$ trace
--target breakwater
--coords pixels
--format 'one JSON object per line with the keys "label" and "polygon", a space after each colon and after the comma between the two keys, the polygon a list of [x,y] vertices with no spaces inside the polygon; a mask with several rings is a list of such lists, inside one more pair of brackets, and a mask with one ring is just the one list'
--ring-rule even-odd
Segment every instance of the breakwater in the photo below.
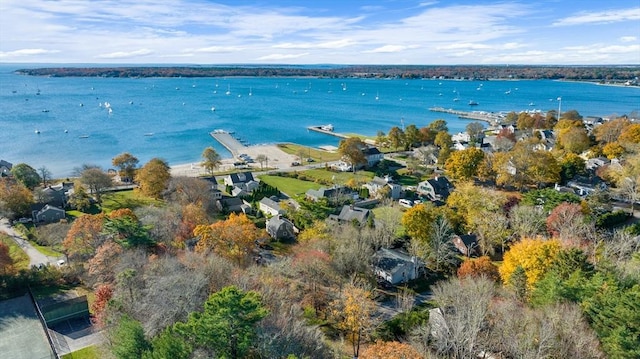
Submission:
{"label": "breakwater", "polygon": [[224,147],[236,158],[246,147],[242,143],[232,136],[232,134],[226,131],[222,130],[215,130],[209,133],[216,140]]}
{"label": "breakwater", "polygon": [[500,113],[481,111],[467,111],[455,110],[450,108],[436,107],[432,107],[428,109],[433,112],[438,112],[451,114],[459,116],[457,117],[463,119],[477,120],[486,122],[493,126],[496,126],[500,124],[500,122],[504,116]]}

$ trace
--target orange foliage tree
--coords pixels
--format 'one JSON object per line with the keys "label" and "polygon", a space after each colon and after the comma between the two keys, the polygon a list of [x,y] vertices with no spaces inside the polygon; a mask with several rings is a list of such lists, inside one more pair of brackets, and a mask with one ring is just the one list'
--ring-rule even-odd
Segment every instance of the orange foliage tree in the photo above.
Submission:
{"label": "orange foliage tree", "polygon": [[123,251],[122,246],[113,241],[106,241],[96,250],[95,254],[88,262],[88,273],[95,282],[100,283],[115,283],[116,273],[115,266],[119,259]]}
{"label": "orange foliage tree", "polygon": [[223,257],[242,263],[247,257],[254,245],[255,240],[259,237],[260,231],[250,219],[244,214],[237,215],[232,213],[227,220],[217,222],[210,225],[199,225],[194,230],[194,235],[200,238],[196,246],[196,251],[205,253],[211,251]]}
{"label": "orange foliage tree", "polygon": [[104,241],[105,237],[102,233],[103,225],[106,218],[104,214],[90,215],[86,214],[76,219],[69,230],[62,244],[68,257],[71,258],[85,259],[93,256],[96,250]]}
{"label": "orange foliage tree", "polygon": [[93,317],[93,322],[100,326],[104,325],[105,311],[109,301],[113,295],[113,289],[112,285],[108,284],[103,284],[98,287],[95,292],[95,300],[91,306],[91,310]]}
{"label": "orange foliage tree", "polygon": [[402,343],[395,341],[376,341],[376,343],[368,346],[363,350],[359,358],[366,359],[421,359],[422,357],[418,351],[410,345],[406,343]]}
{"label": "orange foliage tree", "polygon": [[547,271],[552,265],[560,250],[561,246],[559,240],[527,239],[523,239],[515,244],[505,253],[503,263],[498,270],[504,284],[510,284],[511,277],[518,267],[522,268],[526,276],[526,282],[529,289],[533,288],[538,280],[542,278]]}
{"label": "orange foliage tree", "polygon": [[459,278],[475,277],[479,277],[484,276],[495,281],[499,281],[500,277],[497,266],[493,264],[488,256],[482,256],[476,259],[468,259],[463,262],[459,268],[457,272]]}
{"label": "orange foliage tree", "polygon": [[14,264],[13,260],[10,255],[9,251],[9,247],[4,243],[0,242],[0,275],[5,275],[14,273]]}
{"label": "orange foliage tree", "polygon": [[194,233],[194,229],[199,225],[206,225],[208,222],[207,213],[201,204],[189,203],[182,207],[181,219],[176,236],[175,243],[176,247],[183,247],[185,241],[192,238]]}
{"label": "orange foliage tree", "polygon": [[374,326],[372,315],[375,308],[375,304],[371,297],[371,292],[351,284],[344,287],[341,297],[332,304],[333,309],[332,314],[336,322],[336,327],[344,333],[348,340],[352,343],[353,357],[358,358],[361,343],[365,340]]}

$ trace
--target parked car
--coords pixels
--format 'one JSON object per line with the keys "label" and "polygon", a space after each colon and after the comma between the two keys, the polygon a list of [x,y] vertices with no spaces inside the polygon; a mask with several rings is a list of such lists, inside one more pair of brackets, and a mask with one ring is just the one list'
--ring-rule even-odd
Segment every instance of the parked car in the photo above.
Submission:
{"label": "parked car", "polygon": [[291,163],[291,166],[299,166],[301,165],[300,162],[296,161],[295,161]]}
{"label": "parked car", "polygon": [[406,199],[399,199],[399,201],[398,201],[401,206],[408,208],[412,208],[414,204],[412,200]]}

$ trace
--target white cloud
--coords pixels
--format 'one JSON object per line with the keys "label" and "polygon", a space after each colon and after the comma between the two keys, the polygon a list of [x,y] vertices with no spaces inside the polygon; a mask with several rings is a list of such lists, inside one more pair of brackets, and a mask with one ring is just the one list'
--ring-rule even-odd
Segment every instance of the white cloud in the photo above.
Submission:
{"label": "white cloud", "polygon": [[33,56],[51,54],[57,53],[60,51],[56,50],[36,49],[22,49],[18,50],[4,52],[0,52],[0,58],[11,58],[18,57]]}
{"label": "white cloud", "polygon": [[640,20],[640,7],[636,8],[619,10],[613,10],[598,12],[584,12],[560,20],[553,23],[554,26],[563,26],[589,24],[602,24],[626,21],[633,21]]}
{"label": "white cloud", "polygon": [[264,60],[266,61],[277,60],[294,59],[303,57],[309,55],[309,53],[303,53],[299,54],[273,54],[262,56],[256,59],[257,60]]}
{"label": "white cloud", "polygon": [[637,37],[635,36],[623,36],[618,39],[622,42],[632,42],[637,41]]}
{"label": "white cloud", "polygon": [[211,47],[200,48],[193,50],[186,49],[185,52],[192,52],[190,51],[201,53],[228,53],[242,51],[243,49],[242,47],[232,46],[209,46]]}
{"label": "white cloud", "polygon": [[385,45],[371,50],[363,51],[363,53],[394,53],[403,51],[409,49],[414,49],[419,47],[416,45],[407,45],[409,46],[401,45]]}
{"label": "white cloud", "polygon": [[148,49],[142,49],[138,50],[127,52],[120,51],[111,53],[103,54],[101,54],[97,56],[98,58],[107,59],[123,59],[142,56],[147,56],[153,54],[154,52]]}
{"label": "white cloud", "polygon": [[287,43],[277,44],[273,46],[273,48],[290,49],[335,49],[347,47],[356,43],[348,39],[343,39],[339,40],[326,42],[314,43]]}

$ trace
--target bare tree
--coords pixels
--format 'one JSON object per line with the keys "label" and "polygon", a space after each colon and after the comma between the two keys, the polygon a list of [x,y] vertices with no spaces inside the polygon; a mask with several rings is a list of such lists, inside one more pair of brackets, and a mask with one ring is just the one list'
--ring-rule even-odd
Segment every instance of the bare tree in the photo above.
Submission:
{"label": "bare tree", "polygon": [[41,178],[44,187],[45,186],[46,187],[48,183],[49,180],[51,180],[52,174],[50,170],[47,167],[43,166],[39,168],[38,167],[38,172]]}
{"label": "bare tree", "polygon": [[[460,280],[455,278],[448,281],[438,283],[433,289],[433,298],[438,305],[441,315],[439,320],[435,318],[430,319],[429,331],[433,339],[433,345],[438,354],[446,355],[452,358],[471,358],[476,356],[483,347],[481,344],[483,340],[482,329],[486,326],[490,303],[495,291],[495,283],[487,278],[467,279]],[[422,340],[428,339],[423,337]]]}
{"label": "bare tree", "polygon": [[263,170],[265,165],[266,164],[268,168],[268,157],[264,154],[258,154],[255,159],[261,166],[261,170]]}
{"label": "bare tree", "polygon": [[513,207],[510,212],[509,223],[511,228],[516,236],[520,238],[533,238],[540,234],[544,233],[546,226],[546,216],[541,208],[531,206],[519,205]]}
{"label": "bare tree", "polygon": [[80,179],[81,183],[89,188],[89,192],[96,197],[96,200],[99,204],[101,201],[101,196],[104,191],[109,187],[113,186],[113,182],[111,176],[110,176],[99,168],[95,167],[91,167],[84,170],[81,174]]}
{"label": "bare tree", "polygon": [[441,216],[436,219],[429,243],[430,248],[428,258],[429,262],[435,263],[435,270],[438,271],[448,267],[454,267],[459,262],[456,249],[452,242],[454,234],[453,230],[448,220],[445,217]]}

